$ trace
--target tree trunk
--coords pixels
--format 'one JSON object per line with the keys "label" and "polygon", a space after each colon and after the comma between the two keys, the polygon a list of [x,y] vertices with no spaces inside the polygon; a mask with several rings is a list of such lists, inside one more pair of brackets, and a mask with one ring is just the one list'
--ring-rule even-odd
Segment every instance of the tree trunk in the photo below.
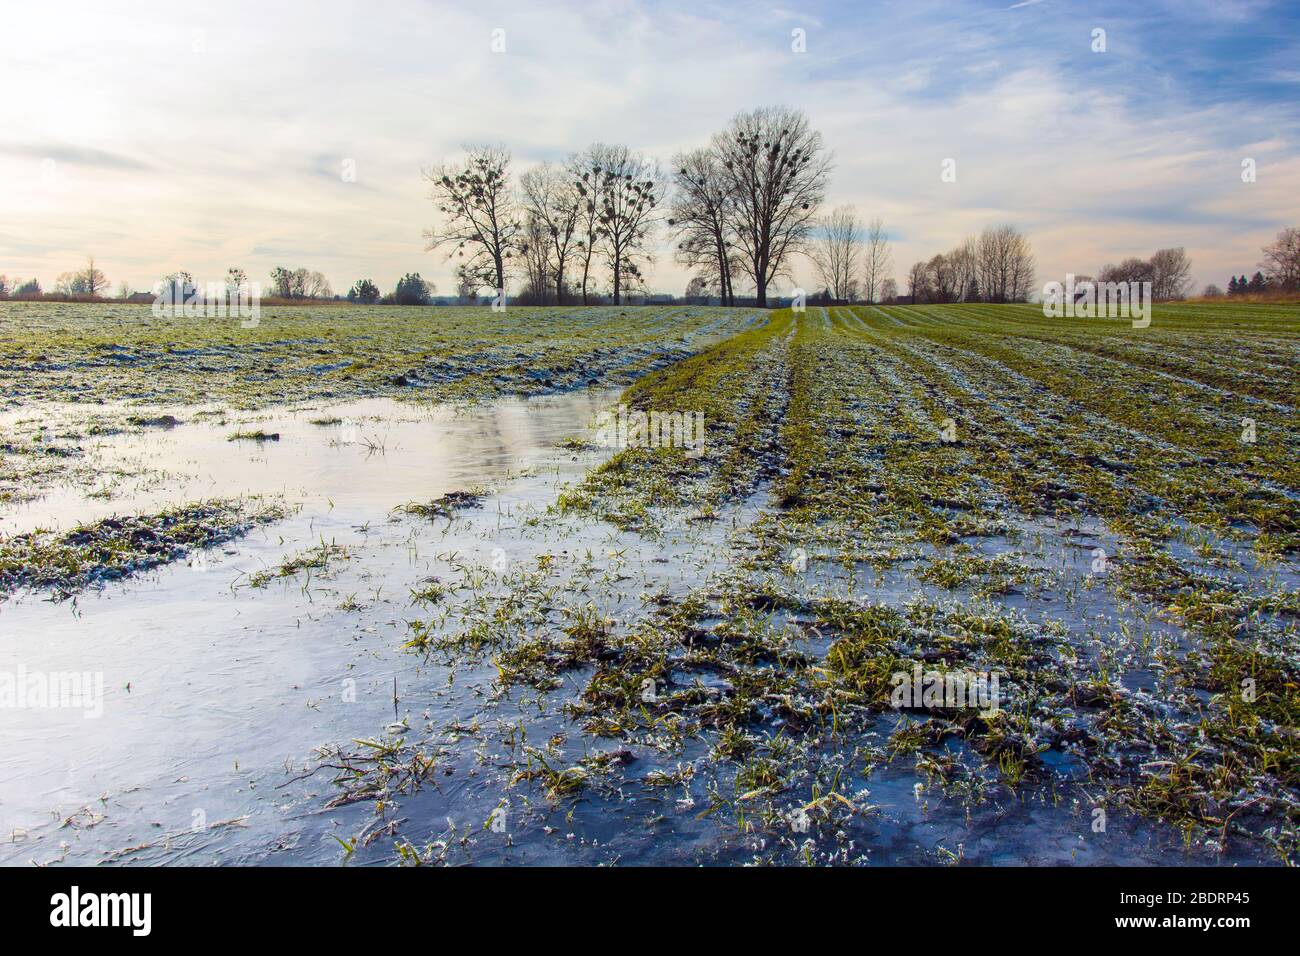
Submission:
{"label": "tree trunk", "polygon": [[621,250],[616,243],[614,251],[613,264],[613,302],[615,306],[620,304],[621,255]]}

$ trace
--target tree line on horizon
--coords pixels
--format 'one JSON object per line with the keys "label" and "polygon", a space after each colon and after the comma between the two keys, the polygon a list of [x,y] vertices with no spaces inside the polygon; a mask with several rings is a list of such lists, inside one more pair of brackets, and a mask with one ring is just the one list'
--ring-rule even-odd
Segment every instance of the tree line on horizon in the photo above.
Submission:
{"label": "tree line on horizon", "polygon": [[[738,287],[752,291],[753,304],[767,306],[774,282],[791,277],[792,260],[802,254],[813,264],[820,287],[810,298],[826,302],[1026,302],[1035,291],[1035,259],[1027,237],[1013,224],[991,225],[949,251],[912,264],[905,276],[907,296],[899,296],[888,235],[879,217],[863,224],[851,204],[819,216],[834,160],[803,112],[785,107],[766,107],[739,113],[704,146],[675,154],[669,170],[625,145],[596,143],[560,162],[542,162],[515,178],[506,146],[469,145],[464,158],[422,170],[442,223],[425,231],[427,250],[442,250],[455,265],[457,299],[477,302],[484,288],[501,295],[516,278],[523,283],[516,304],[589,304],[608,291],[615,305],[644,285],[645,266],[653,260],[650,239],[662,226],[674,241],[673,258],[693,272],[686,289],[686,298],[715,298],[725,305],[736,305]],[[384,295],[372,279],[359,279],[344,296],[336,296],[322,272],[276,265],[270,272],[265,296],[285,300],[341,299],[366,304],[422,305],[430,302],[437,289],[417,273],[406,274]],[[1095,282],[1152,282],[1153,299],[1180,299],[1187,295],[1191,264],[1182,247],[1158,250],[1149,260],[1133,257],[1102,267]],[[1229,295],[1300,291],[1300,229],[1290,228],[1267,246],[1254,278],[1231,278]],[[51,293],[42,291],[39,281],[0,278],[0,298],[102,299],[110,284],[91,256],[83,269],[60,274]],[[191,273],[182,270],[162,276],[161,285],[176,297],[187,297],[197,289]],[[231,294],[250,288],[246,271],[234,266],[227,271],[224,288]],[[143,299],[122,282],[118,298]],[[1223,294],[1212,284],[1204,295]]]}

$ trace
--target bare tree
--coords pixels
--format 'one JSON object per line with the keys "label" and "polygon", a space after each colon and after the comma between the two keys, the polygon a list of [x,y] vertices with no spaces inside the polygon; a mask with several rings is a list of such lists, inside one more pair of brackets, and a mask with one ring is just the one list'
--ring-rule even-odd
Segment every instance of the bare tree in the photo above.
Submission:
{"label": "bare tree", "polygon": [[946,256],[953,270],[954,301],[974,301],[978,299],[977,260],[977,240],[973,237],[968,237]]}
{"label": "bare tree", "polygon": [[1300,290],[1300,228],[1287,228],[1279,232],[1274,242],[1262,248],[1264,259],[1258,264],[1270,283],[1286,291]]}
{"label": "bare tree", "polygon": [[800,251],[811,229],[826,188],[832,161],[823,148],[820,134],[812,130],[804,113],[784,107],[771,107],[738,114],[727,129],[714,137],[713,146],[720,156],[736,208],[735,226],[742,267],[754,283],[758,306],[766,307],[768,285],[781,273],[791,255]]}
{"label": "bare tree", "polygon": [[734,216],[734,203],[719,155],[714,149],[703,148],[673,158],[675,188],[668,223],[678,237],[676,257],[684,266],[705,269],[715,279],[723,305],[733,305],[731,236]]}
{"label": "bare tree", "polygon": [[[543,163],[521,176],[521,183],[524,199],[529,215],[536,218],[541,224],[541,240],[547,247],[547,262],[552,271],[556,304],[562,304],[567,263],[579,253],[579,221],[582,208],[582,199],[571,176],[549,163]],[[526,223],[530,243],[535,245],[538,240],[531,225]],[[535,258],[537,254],[535,247],[530,255]]]}
{"label": "bare tree", "polygon": [[[183,302],[197,290],[192,274],[186,270],[179,270],[163,276],[161,282],[155,285],[155,289],[162,288],[162,294],[170,297],[171,301],[178,304]],[[275,277],[275,269],[272,273],[273,282]]]}
{"label": "bare tree", "polygon": [[595,184],[579,186],[579,190],[593,189],[598,218],[600,247],[612,278],[613,303],[620,303],[623,286],[641,281],[639,261],[650,258],[645,243],[653,223],[656,206],[665,191],[655,163],[621,145],[596,144],[588,151],[601,172]]}
{"label": "bare tree", "polygon": [[237,296],[243,292],[247,291],[248,285],[248,279],[246,271],[239,267],[231,267],[227,269],[226,282],[226,289],[230,296]]}
{"label": "bare tree", "polygon": [[892,258],[888,239],[881,218],[874,218],[867,227],[863,268],[864,281],[863,290],[865,300],[871,304],[884,298],[882,286],[892,269]]}
{"label": "bare tree", "polygon": [[304,295],[308,298],[331,298],[333,294],[331,286],[326,277],[318,271],[311,271],[307,275],[304,285]]}
{"label": "bare tree", "polygon": [[85,295],[96,296],[108,289],[109,283],[104,273],[96,267],[94,258],[91,256],[87,258],[87,266],[81,273]]}
{"label": "bare tree", "polygon": [[856,272],[864,233],[858,222],[855,206],[844,205],[835,208],[831,213],[820,220],[808,254],[816,268],[820,281],[836,302],[848,302],[855,298],[857,290]]}
{"label": "bare tree", "polygon": [[909,295],[914,303],[920,303],[929,299],[929,268],[926,262],[921,261],[914,264],[909,270],[907,276]]}
{"label": "bare tree", "polygon": [[273,296],[281,298],[291,297],[293,293],[293,272],[282,266],[277,266],[272,268],[269,275],[271,292]]}
{"label": "bare tree", "polygon": [[1031,291],[1034,278],[1034,259],[1026,237],[1011,224],[983,229],[976,247],[976,265],[979,288],[985,300],[991,302],[1013,302],[1026,301]]}
{"label": "bare tree", "polygon": [[1150,262],[1136,257],[1130,257],[1117,264],[1107,264],[1098,272],[1097,281],[1104,283],[1154,282],[1152,266]]}
{"label": "bare tree", "polygon": [[[549,229],[544,219],[538,213],[530,211],[525,222],[521,251],[525,280],[524,295],[529,303],[539,305],[546,304],[552,287],[551,282],[554,274]],[[560,291],[557,286],[557,298]]]}
{"label": "bare tree", "polygon": [[589,287],[592,276],[592,267],[603,231],[600,221],[600,210],[598,198],[605,172],[600,159],[593,152],[594,147],[581,154],[571,158],[568,169],[578,196],[578,204],[576,225],[577,235],[577,252],[582,268],[581,291],[582,304],[587,306],[589,299]]}
{"label": "bare tree", "polygon": [[522,226],[511,187],[509,174],[510,154],[503,146],[467,146],[467,159],[461,164],[443,164],[425,171],[423,176],[433,184],[431,198],[445,218],[442,229],[425,230],[429,250],[448,246],[448,257],[465,258],[464,266],[475,278],[504,291],[509,267]]}
{"label": "bare tree", "polygon": [[1184,298],[1191,283],[1190,278],[1191,263],[1182,247],[1159,249],[1152,257],[1150,261],[1152,276],[1152,298],[1158,301],[1176,300]]}
{"label": "bare tree", "polygon": [[885,279],[881,282],[879,294],[879,301],[883,303],[892,303],[897,299],[898,295],[897,283],[894,278],[890,277]]}
{"label": "bare tree", "polygon": [[927,264],[927,272],[928,286],[934,301],[945,303],[955,301],[958,296],[958,288],[956,273],[950,258],[941,254],[937,254]]}
{"label": "bare tree", "polygon": [[53,290],[56,295],[69,296],[86,294],[85,277],[83,273],[79,271],[62,273],[57,276]]}

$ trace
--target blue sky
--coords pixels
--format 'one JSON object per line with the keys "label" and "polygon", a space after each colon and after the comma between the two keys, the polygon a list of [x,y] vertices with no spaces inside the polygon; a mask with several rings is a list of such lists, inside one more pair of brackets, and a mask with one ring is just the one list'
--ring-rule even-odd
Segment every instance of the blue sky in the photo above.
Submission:
{"label": "blue sky", "polygon": [[[413,269],[450,291],[451,271],[419,238],[435,216],[419,171],[475,140],[507,143],[520,170],[599,140],[625,142],[667,162],[675,151],[701,144],[737,110],[780,103],[804,109],[836,155],[829,205],[852,202],[864,218],[881,216],[896,241],[895,271],[952,246],[985,224],[1014,222],[1030,235],[1041,282],[1170,244],[1187,246],[1198,285],[1256,268],[1260,247],[1285,225],[1300,225],[1300,5],[1262,2],[1028,3],[953,2],[773,4],[340,2],[82,3],[49,1],[8,10],[0,84],[8,93],[0,147],[0,274],[40,277],[46,285],[93,253],[112,280],[146,289],[161,273],[184,267],[205,281],[238,264],[262,279],[275,263],[322,270],[339,292],[364,275],[386,287]],[[649,276],[652,289],[680,292],[687,279],[663,238]],[[1256,160],[1257,181],[1240,181],[1245,158]],[[939,178],[944,159],[956,161],[956,183]],[[490,50],[495,29],[505,30],[505,53]],[[805,31],[806,53],[791,49],[794,30]],[[793,279],[811,281],[807,264],[795,262]],[[1096,29],[1105,30],[1106,52],[1092,50]],[[355,182],[340,175],[345,160],[355,163]]]}

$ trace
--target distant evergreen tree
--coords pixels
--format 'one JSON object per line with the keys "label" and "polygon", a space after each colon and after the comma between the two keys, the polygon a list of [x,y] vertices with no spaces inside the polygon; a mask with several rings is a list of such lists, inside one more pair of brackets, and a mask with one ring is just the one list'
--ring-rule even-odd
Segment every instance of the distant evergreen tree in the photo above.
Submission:
{"label": "distant evergreen tree", "polygon": [[1236,276],[1231,276],[1228,285],[1228,295],[1236,295],[1239,291],[1238,282]]}
{"label": "distant evergreen tree", "polygon": [[393,304],[402,305],[426,305],[430,300],[430,284],[425,282],[417,272],[404,275],[399,281],[393,293],[385,298]]}
{"label": "distant evergreen tree", "polygon": [[378,301],[380,297],[380,292],[376,284],[371,279],[361,279],[347,292],[347,297],[350,301],[359,302],[363,304],[372,304]]}
{"label": "distant evergreen tree", "polygon": [[1267,283],[1261,271],[1257,271],[1252,277],[1249,282],[1247,291],[1251,293],[1264,293],[1267,289]]}

